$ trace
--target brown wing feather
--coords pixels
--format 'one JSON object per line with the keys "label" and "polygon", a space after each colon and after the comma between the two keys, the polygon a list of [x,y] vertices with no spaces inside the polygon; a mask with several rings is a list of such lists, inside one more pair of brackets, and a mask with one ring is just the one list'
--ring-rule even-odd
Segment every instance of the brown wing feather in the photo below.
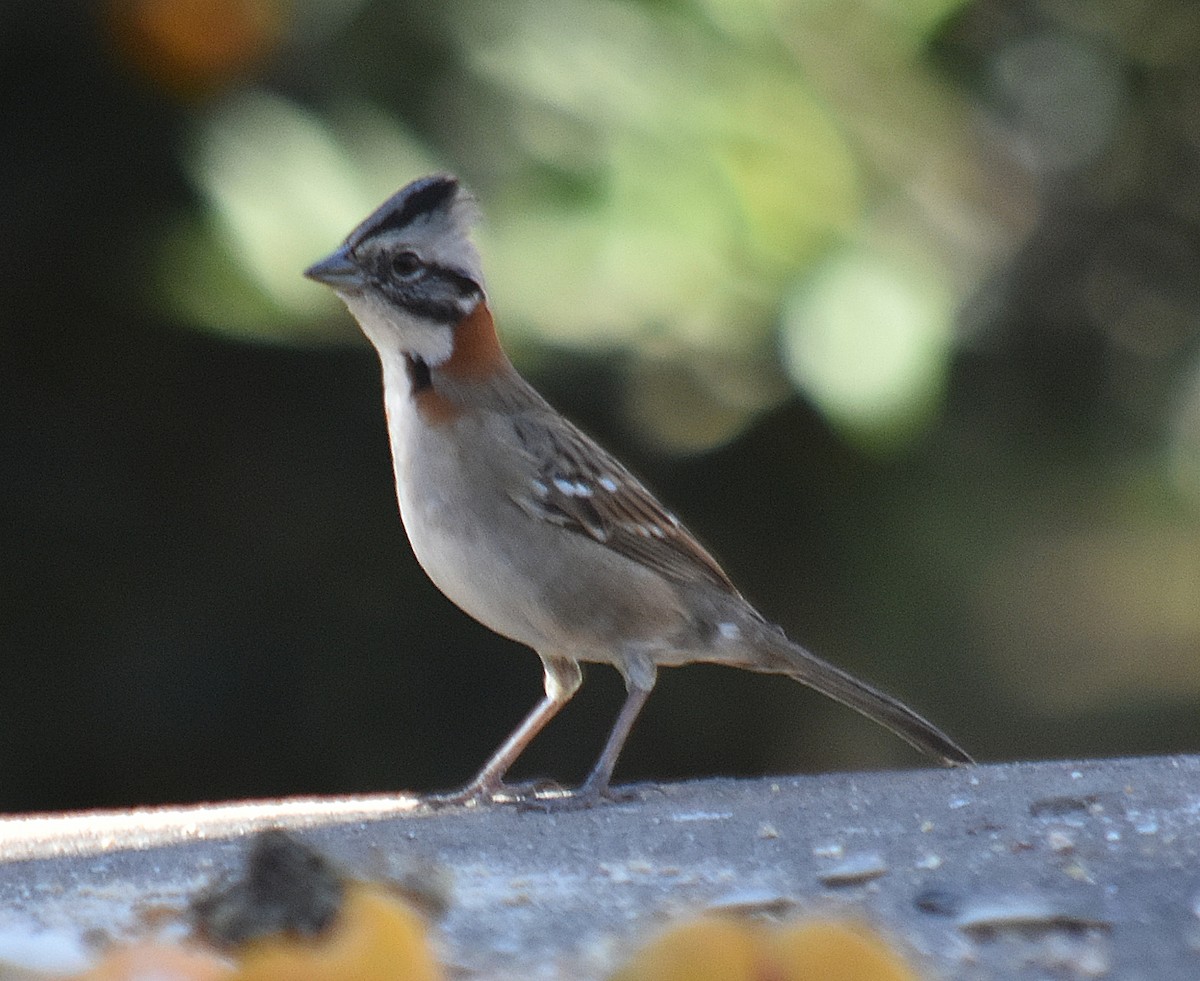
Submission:
{"label": "brown wing feather", "polygon": [[539,414],[514,420],[518,437],[529,455],[539,477],[520,493],[512,495],[516,503],[530,514],[586,536],[671,580],[685,583],[705,580],[737,595],[737,589],[716,561],[623,465],[575,427],[555,417],[552,423]]}

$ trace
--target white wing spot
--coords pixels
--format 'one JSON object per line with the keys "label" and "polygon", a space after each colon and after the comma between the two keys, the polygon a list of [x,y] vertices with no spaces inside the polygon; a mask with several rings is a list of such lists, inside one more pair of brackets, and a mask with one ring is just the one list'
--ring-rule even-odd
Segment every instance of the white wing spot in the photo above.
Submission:
{"label": "white wing spot", "polygon": [[615,493],[618,489],[618,483],[615,478],[608,474],[604,474],[599,477],[598,482],[603,489],[610,493]]}
{"label": "white wing spot", "polygon": [[741,639],[741,631],[737,624],[730,622],[722,622],[718,624],[718,631],[721,638],[728,641],[737,641]]}
{"label": "white wing spot", "polygon": [[535,479],[532,482],[533,489],[537,495],[544,498],[548,495],[549,489],[547,485],[540,480]]}
{"label": "white wing spot", "polygon": [[555,487],[563,494],[570,497],[576,497],[587,498],[592,496],[592,488],[587,484],[581,481],[574,481],[561,477],[555,477],[553,480]]}

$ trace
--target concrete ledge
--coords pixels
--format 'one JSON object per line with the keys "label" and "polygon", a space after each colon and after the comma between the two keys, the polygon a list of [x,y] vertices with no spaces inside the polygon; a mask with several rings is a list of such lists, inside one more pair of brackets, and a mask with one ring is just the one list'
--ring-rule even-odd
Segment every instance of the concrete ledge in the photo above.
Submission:
{"label": "concrete ledge", "polygon": [[189,899],[219,876],[239,871],[248,834],[267,826],[288,827],[357,876],[388,879],[433,869],[449,878],[449,904],[435,934],[447,964],[482,978],[600,978],[640,942],[669,922],[711,909],[789,919],[809,915],[855,915],[876,926],[931,976],[1009,979],[1056,977],[1200,978],[1200,757],[1179,757],[989,765],[956,770],[838,774],[641,786],[641,801],[550,815],[501,807],[428,812],[407,796],[275,801],[0,819],[0,961],[6,937],[48,938],[65,950],[97,936],[125,939],[146,932],[145,911],[183,910]]}

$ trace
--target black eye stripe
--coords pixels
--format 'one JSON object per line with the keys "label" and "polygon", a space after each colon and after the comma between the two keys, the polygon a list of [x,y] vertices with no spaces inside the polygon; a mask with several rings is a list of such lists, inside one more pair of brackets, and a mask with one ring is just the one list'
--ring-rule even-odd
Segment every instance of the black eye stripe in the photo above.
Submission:
{"label": "black eye stripe", "polygon": [[415,297],[402,299],[401,304],[410,314],[438,324],[454,325],[461,321],[470,312],[469,308],[465,309],[460,299]]}
{"label": "black eye stripe", "polygon": [[470,277],[450,268],[436,265],[429,265],[425,267],[430,271],[434,271],[448,282],[455,284],[463,295],[477,295],[480,291],[478,284]]}
{"label": "black eye stripe", "polygon": [[[478,284],[470,277],[452,268],[435,263],[422,261],[415,253],[407,250],[391,256],[381,256],[379,276],[381,283],[398,276],[409,279],[413,279],[412,273],[420,269],[422,281],[439,280],[443,285],[451,286],[463,295],[477,294],[479,290]],[[411,260],[403,261],[404,271],[398,270],[395,265],[405,256],[412,256]]]}
{"label": "black eye stripe", "polygon": [[375,279],[378,288],[393,302],[413,314],[439,323],[454,324],[460,321],[482,296],[482,290],[474,280],[453,269],[433,263],[422,264],[418,275],[399,275],[391,269],[392,257],[379,256],[377,260]]}

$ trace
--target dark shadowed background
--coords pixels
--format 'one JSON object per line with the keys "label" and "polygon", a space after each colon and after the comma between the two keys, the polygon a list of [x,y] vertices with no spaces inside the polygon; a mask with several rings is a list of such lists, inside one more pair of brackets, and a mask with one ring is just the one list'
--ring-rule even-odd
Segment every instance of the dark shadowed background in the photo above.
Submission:
{"label": "dark shadowed background", "polygon": [[[520,367],[555,404],[625,458],[717,553],[744,592],[805,645],[905,698],[985,760],[1200,749],[1200,7],[1187,0],[777,3],[754,0],[453,1],[115,0],[105,3],[16,1],[0,12],[0,809],[18,810],[269,795],[450,787],[466,779],[540,694],[537,658],[467,620],[426,581],[409,552],[394,502],[375,357],[334,299],[299,275],[390,192],[422,172],[450,168],[474,188],[487,218],[479,237],[501,331]],[[884,731],[785,680],[694,666],[665,673],[618,769],[618,779],[918,765],[921,759]],[[615,674],[593,667],[582,694],[526,755],[517,773],[577,781],[593,760],[621,697]]]}

